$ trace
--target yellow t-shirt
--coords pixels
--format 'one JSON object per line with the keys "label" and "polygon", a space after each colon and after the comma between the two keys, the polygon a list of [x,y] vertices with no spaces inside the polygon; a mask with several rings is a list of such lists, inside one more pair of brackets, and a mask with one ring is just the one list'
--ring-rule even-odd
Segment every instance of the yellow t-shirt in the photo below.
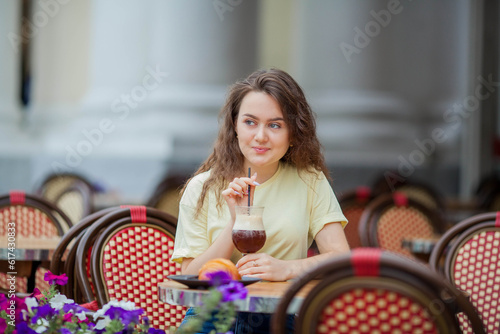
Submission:
{"label": "yellow t-shirt", "polygon": [[[343,214],[338,202],[328,181],[322,172],[312,173],[305,172],[299,173],[295,167],[281,163],[276,173],[268,180],[255,188],[253,206],[265,206],[263,220],[267,238],[264,246],[258,253],[266,253],[278,259],[288,260],[305,258],[315,236],[326,224],[334,222],[341,222],[344,228],[348,221]],[[178,223],[176,233],[174,250],[172,260],[181,263],[183,258],[195,258],[204,252],[216,239],[225,226],[230,220],[230,212],[224,200],[219,213],[216,206],[216,199],[213,191],[208,193],[201,212],[195,220],[194,213],[203,184],[209,175],[210,171],[195,176],[189,183],[180,201]],[[231,259],[234,263],[241,257],[241,253],[236,249]]]}

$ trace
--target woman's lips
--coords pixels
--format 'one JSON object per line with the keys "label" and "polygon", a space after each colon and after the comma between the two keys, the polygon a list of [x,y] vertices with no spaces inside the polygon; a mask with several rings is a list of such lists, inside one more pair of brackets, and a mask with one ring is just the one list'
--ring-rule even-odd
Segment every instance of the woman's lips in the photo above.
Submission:
{"label": "woman's lips", "polygon": [[269,149],[270,148],[254,147],[253,148],[257,153],[261,154],[267,152]]}

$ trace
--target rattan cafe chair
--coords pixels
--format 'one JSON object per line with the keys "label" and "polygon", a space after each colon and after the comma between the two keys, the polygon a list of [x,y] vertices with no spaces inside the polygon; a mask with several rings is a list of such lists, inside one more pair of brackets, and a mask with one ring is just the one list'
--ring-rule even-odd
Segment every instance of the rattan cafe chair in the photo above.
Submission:
{"label": "rattan cafe chair", "polygon": [[371,201],[364,211],[360,219],[359,227],[359,231],[361,242],[364,247],[378,247],[398,253],[416,258],[410,251],[403,246],[403,240],[420,239],[436,240],[447,230],[447,225],[440,214],[436,211],[400,192],[381,194]]}
{"label": "rattan cafe chair", "polygon": [[406,194],[408,197],[418,201],[427,206],[444,214],[446,207],[444,198],[438,191],[438,190],[428,184],[421,182],[404,178],[399,176],[395,176],[393,182],[389,183],[385,176],[382,176],[372,184],[372,190],[375,197],[382,194],[398,192]]}
{"label": "rattan cafe chair", "polygon": [[168,175],[158,184],[150,197],[146,203],[146,206],[160,210],[168,213],[175,217],[178,217],[179,201],[180,203],[181,194],[180,192],[184,184],[188,178],[188,175],[172,174],[173,175]]}
{"label": "rattan cafe chair", "polygon": [[469,321],[469,325],[477,334],[485,333],[481,320],[473,306],[464,295],[451,284],[422,264],[415,262],[400,255],[379,249],[357,248],[346,254],[340,255],[324,262],[297,278],[281,300],[272,318],[272,334],[286,334],[286,325],[287,310],[295,295],[307,285],[316,282],[304,299],[295,318],[295,333],[462,333],[456,314],[466,315]]}
{"label": "rattan cafe chair", "polygon": [[[57,275],[66,274],[68,278],[68,282],[66,285],[59,287],[61,292],[71,299],[78,303],[84,303],[88,301],[82,298],[82,290],[79,286],[76,274],[76,252],[81,239],[87,228],[97,221],[101,217],[109,213],[120,209],[120,207],[111,207],[95,212],[87,216],[69,229],[62,238],[54,252],[50,268],[51,272]],[[91,284],[91,280],[89,276],[90,272],[89,262],[87,262],[87,271],[89,279],[89,283]]]}
{"label": "rattan cafe chair", "polygon": [[94,203],[95,188],[89,180],[80,174],[72,173],[55,173],[47,176],[36,189],[36,194],[52,202],[63,210],[71,219],[74,225],[75,224],[94,211]]}
{"label": "rattan cafe chair", "polygon": [[[95,285],[98,304],[102,306],[111,300],[125,300],[134,302],[137,306],[143,308],[153,327],[161,329],[168,329],[172,326],[178,327],[184,318],[185,307],[169,305],[158,300],[158,283],[164,281],[168,275],[180,274],[180,265],[170,260],[173,250],[176,222],[176,218],[171,215],[156,209],[143,206],[131,206],[111,213],[102,217],[87,229],[77,250],[77,266],[80,278],[83,271],[81,256],[86,253],[91,245],[90,266],[91,277]],[[89,291],[84,291],[90,298]]]}
{"label": "rattan cafe chair", "polygon": [[[15,231],[16,241],[21,238],[48,239],[63,235],[65,231],[69,229],[72,224],[69,218],[57,207],[52,203],[36,195],[27,194],[23,191],[13,191],[0,197],[0,236],[6,240],[9,224],[15,222]],[[48,288],[48,284],[43,279],[44,274],[50,263],[35,261],[16,261],[16,268],[18,275],[16,282],[16,291],[21,293],[32,292],[35,286],[42,290]],[[7,276],[2,273],[0,276],[0,285],[4,290],[7,285]]]}
{"label": "rattan cafe chair", "polygon": [[351,249],[362,246],[359,234],[359,222],[362,214],[367,205],[373,198],[373,194],[369,187],[357,187],[356,189],[348,191],[338,196],[338,200],[344,214],[348,221],[348,223],[344,229],[347,240]]}
{"label": "rattan cafe chair", "polygon": [[488,333],[498,333],[500,329],[499,325],[500,317],[500,212],[491,212],[476,215],[464,220],[446,232],[440,239],[434,248],[429,262],[431,267],[434,271],[442,273],[458,288],[466,292],[480,314]]}

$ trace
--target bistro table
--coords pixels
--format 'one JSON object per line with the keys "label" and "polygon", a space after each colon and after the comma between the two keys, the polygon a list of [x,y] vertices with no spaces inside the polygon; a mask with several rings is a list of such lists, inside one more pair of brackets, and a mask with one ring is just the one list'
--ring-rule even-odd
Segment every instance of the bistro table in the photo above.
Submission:
{"label": "bistro table", "polygon": [[[236,310],[244,312],[274,313],[281,299],[284,295],[289,287],[293,284],[293,280],[289,281],[277,282],[262,281],[247,285],[248,293],[246,299],[234,301]],[[207,290],[189,288],[189,287],[181,283],[169,280],[158,284],[159,301],[174,305],[193,307],[200,305],[203,295],[208,294]],[[298,292],[290,304],[287,313],[292,314],[297,313],[303,300],[307,294],[319,281],[311,281]]]}
{"label": "bistro table", "polygon": [[0,272],[12,275],[28,278],[27,286],[28,292],[32,292],[35,286],[36,273],[37,269],[42,263],[47,264],[49,263],[56,248],[60,240],[60,237],[42,238],[30,238],[16,237],[15,243],[15,247],[9,248],[6,236],[0,239]]}

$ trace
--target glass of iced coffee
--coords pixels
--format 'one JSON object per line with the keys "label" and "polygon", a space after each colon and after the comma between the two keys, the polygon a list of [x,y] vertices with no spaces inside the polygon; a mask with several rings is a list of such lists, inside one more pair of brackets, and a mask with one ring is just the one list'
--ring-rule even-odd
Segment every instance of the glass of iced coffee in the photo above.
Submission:
{"label": "glass of iced coffee", "polygon": [[264,246],[266,239],[266,235],[262,219],[264,207],[260,206],[236,206],[236,217],[232,232],[232,239],[235,246],[243,255],[250,253],[254,253],[260,250]]}

